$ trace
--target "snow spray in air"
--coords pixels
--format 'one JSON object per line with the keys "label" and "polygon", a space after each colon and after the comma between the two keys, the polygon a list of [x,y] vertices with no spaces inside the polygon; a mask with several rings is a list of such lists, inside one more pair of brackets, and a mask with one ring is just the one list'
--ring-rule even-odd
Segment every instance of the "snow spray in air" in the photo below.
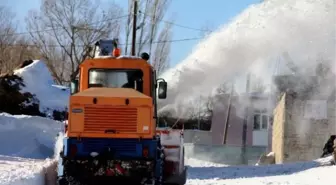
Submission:
{"label": "snow spray in air", "polygon": [[[197,45],[193,52],[174,68],[167,71],[162,76],[168,83],[168,96],[166,100],[159,100],[160,107],[159,111],[183,112],[183,110],[173,111],[169,109],[182,108],[191,102],[201,94],[208,94],[217,86],[226,81],[231,81],[235,79],[237,89],[239,89],[239,80],[235,77],[244,76],[249,72],[259,76],[269,86],[274,86],[272,78],[274,69],[278,58],[280,57],[278,71],[284,73],[288,70],[283,54],[287,52],[292,59],[295,65],[302,69],[314,69],[318,60],[322,58],[332,64],[335,74],[335,6],[333,0],[321,0],[317,1],[305,0],[269,0],[258,4],[252,5],[245,10],[228,24],[223,26],[211,34]],[[243,77],[242,88],[245,92],[245,77]]]}
{"label": "snow spray in air", "polygon": [[54,158],[57,160],[59,160],[61,149],[62,151],[63,144],[64,134],[61,132],[59,132],[58,137],[57,135],[54,151]]}

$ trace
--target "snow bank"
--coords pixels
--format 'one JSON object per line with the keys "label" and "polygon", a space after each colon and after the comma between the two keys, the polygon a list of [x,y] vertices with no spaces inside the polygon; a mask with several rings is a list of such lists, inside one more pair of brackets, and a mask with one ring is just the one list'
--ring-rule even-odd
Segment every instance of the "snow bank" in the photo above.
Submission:
{"label": "snow bank", "polygon": [[52,157],[54,153],[54,146],[56,139],[58,133],[62,131],[63,125],[62,123],[50,119],[34,116],[29,116],[21,115],[15,116],[4,113],[1,113],[0,116],[0,155],[4,155],[16,157],[32,158],[37,159],[44,159],[48,157]]}
{"label": "snow bank", "polygon": [[50,109],[55,110],[63,111],[67,106],[70,93],[68,88],[66,87],[55,85],[53,78],[49,70],[42,60],[34,60],[33,63],[23,68],[15,70],[14,74],[22,77],[25,85],[25,87],[22,87],[22,92],[29,92],[36,95],[36,96],[40,102],[40,112],[50,113]]}
{"label": "snow bank", "polygon": [[[55,175],[53,175],[53,169],[55,168],[54,164],[56,164],[54,160],[46,159],[48,160],[37,160],[21,158],[16,157],[2,156],[0,154],[0,185],[55,185]],[[46,179],[46,171],[48,174],[52,174],[52,177],[48,176]]]}
{"label": "snow bank", "polygon": [[275,164],[275,153],[273,152],[268,153],[267,155],[263,154],[259,159],[257,163],[254,165],[258,166],[264,164]]}
{"label": "snow bank", "polygon": [[15,116],[4,113],[0,113],[0,118],[0,185],[23,185],[21,184],[30,185],[52,185],[55,183],[56,163],[57,158],[55,158],[54,151],[59,151],[58,147],[55,147],[56,137],[61,138],[62,123],[49,119],[40,117],[23,115]]}

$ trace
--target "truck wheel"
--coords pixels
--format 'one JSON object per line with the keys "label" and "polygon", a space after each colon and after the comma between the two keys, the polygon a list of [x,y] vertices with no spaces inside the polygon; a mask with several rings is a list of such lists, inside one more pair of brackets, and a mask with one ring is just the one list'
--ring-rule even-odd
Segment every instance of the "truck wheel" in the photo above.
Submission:
{"label": "truck wheel", "polygon": [[57,181],[57,185],[68,185],[69,183],[66,179],[62,177],[63,178],[59,178]]}

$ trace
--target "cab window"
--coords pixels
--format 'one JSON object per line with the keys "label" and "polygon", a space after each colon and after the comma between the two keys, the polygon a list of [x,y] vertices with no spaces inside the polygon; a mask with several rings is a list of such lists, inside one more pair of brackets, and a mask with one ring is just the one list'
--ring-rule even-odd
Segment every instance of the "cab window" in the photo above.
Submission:
{"label": "cab window", "polygon": [[129,70],[109,69],[90,69],[89,72],[89,88],[92,87],[96,87],[117,88],[132,88],[138,90],[139,92],[143,92],[143,74],[142,70],[136,69]]}

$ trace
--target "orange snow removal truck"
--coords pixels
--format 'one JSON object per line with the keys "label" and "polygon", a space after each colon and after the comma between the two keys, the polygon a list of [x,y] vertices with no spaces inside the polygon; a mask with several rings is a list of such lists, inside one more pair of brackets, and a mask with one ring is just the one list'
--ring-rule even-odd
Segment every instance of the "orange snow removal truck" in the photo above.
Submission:
{"label": "orange snow removal truck", "polygon": [[65,126],[65,135],[58,165],[58,185],[79,184],[115,184],[119,182],[126,184],[146,184],[159,185],[167,183],[182,185],[186,183],[186,169],[184,168],[177,173],[165,171],[165,155],[161,137],[156,128],[158,124],[157,115],[157,97],[162,99],[166,98],[167,90],[167,83],[162,79],[157,79],[155,71],[148,61],[150,56],[146,53],[142,53],[141,57],[129,56],[120,56],[120,51],[114,40],[101,40],[96,43],[94,53],[95,57],[86,60],[81,63],[71,82],[71,93],[69,104],[68,122]]}

